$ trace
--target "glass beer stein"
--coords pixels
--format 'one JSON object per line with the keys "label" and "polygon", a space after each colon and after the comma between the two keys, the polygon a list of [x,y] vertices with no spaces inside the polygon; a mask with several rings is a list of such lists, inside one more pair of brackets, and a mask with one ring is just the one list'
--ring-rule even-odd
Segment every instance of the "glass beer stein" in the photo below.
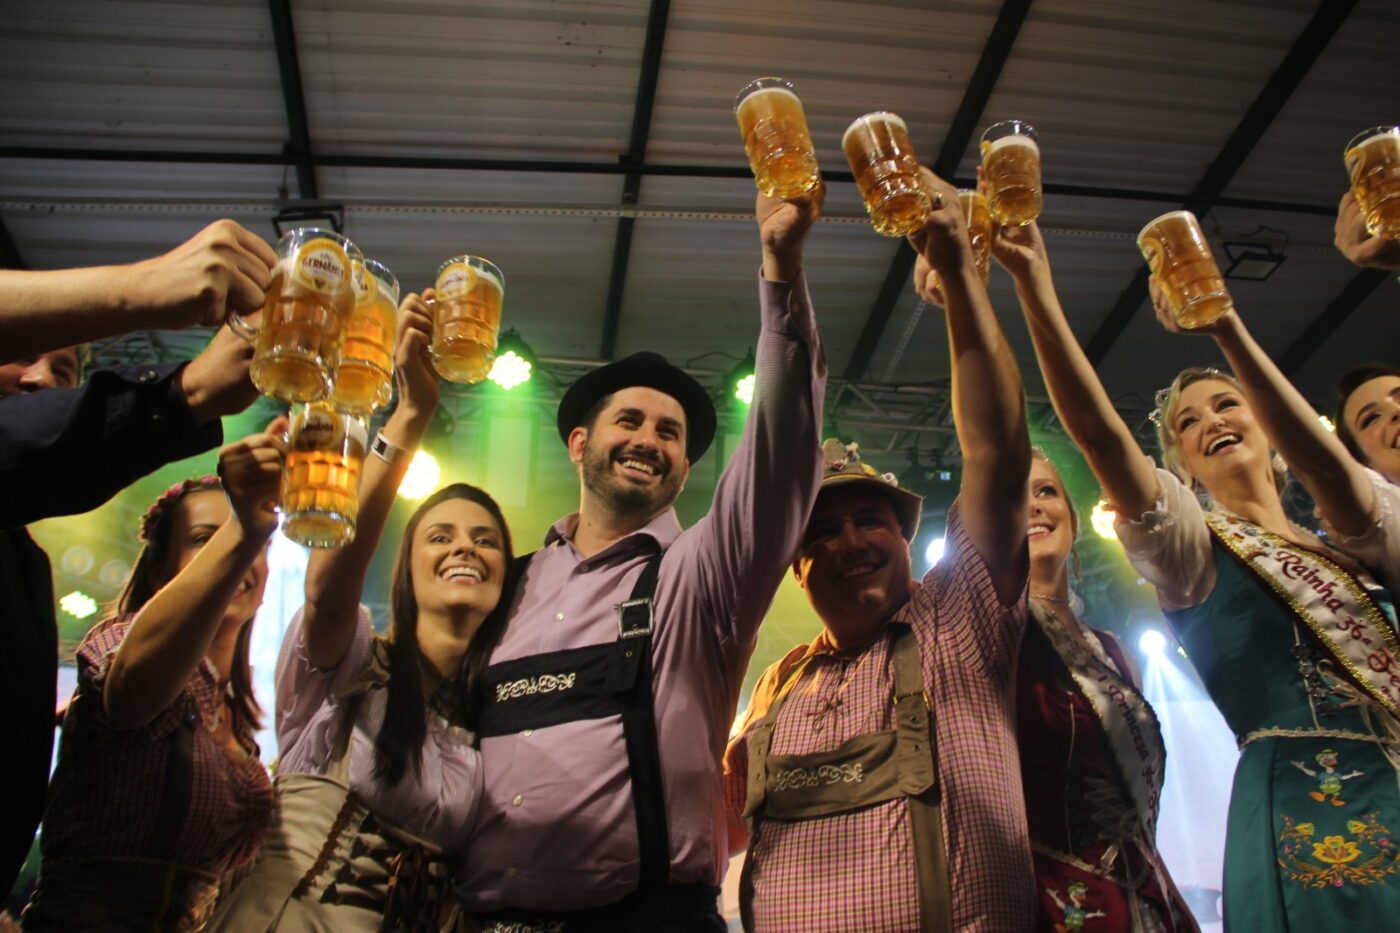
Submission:
{"label": "glass beer stein", "polygon": [[322,400],[330,395],[347,328],[355,303],[351,265],[362,259],[359,249],[348,239],[335,232],[316,228],[296,228],[284,234],[277,246],[278,260],[257,327],[235,314],[229,314],[228,323],[234,331],[255,346],[250,370],[252,381],[263,394],[289,403]]}
{"label": "glass beer stein", "polygon": [[1188,211],[1173,211],[1153,219],[1138,234],[1137,243],[1150,269],[1157,278],[1174,319],[1182,328],[1193,329],[1212,323],[1232,308],[1232,300],[1195,215]]}
{"label": "glass beer stein", "polygon": [[1364,217],[1367,230],[1374,236],[1400,240],[1400,126],[1381,126],[1362,132],[1348,143],[1344,156],[1352,190]]}
{"label": "glass beer stein", "polygon": [[367,422],[358,415],[338,411],[327,402],[314,402],[298,406],[292,410],[287,455],[283,472],[281,495],[284,535],[305,546],[323,548],[343,546],[353,541],[358,511],[358,486],[367,445]]}
{"label": "glass beer stein", "polygon": [[456,383],[473,384],[486,379],[494,364],[504,291],[504,278],[499,269],[489,261],[476,256],[462,255],[447,260],[438,269],[435,284],[436,295],[429,305],[433,316],[432,361],[440,377]]}
{"label": "glass beer stein", "polygon": [[736,99],[734,110],[758,189],[768,198],[791,199],[814,192],[821,184],[820,171],[801,102],[792,84],[782,78],[766,77],[750,82],[741,89]]}
{"label": "glass beer stein", "polygon": [[399,284],[389,268],[373,259],[352,263],[356,304],[349,323],[331,397],[332,404],[339,410],[367,415],[389,402],[392,392],[396,313],[399,297]]}
{"label": "glass beer stein", "polygon": [[989,208],[992,218],[1003,225],[1023,226],[1037,219],[1042,210],[1042,195],[1040,154],[1035,130],[1029,124],[1019,120],[1009,120],[989,126],[981,138],[981,150]]}

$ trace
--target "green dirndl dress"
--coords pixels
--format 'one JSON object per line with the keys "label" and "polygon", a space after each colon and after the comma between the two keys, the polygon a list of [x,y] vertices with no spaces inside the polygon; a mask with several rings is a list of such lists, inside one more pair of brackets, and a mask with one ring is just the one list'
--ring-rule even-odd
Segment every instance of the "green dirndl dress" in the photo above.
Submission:
{"label": "green dirndl dress", "polygon": [[[1242,745],[1228,812],[1224,877],[1224,918],[1226,931],[1334,931],[1400,929],[1400,819],[1400,730],[1393,715],[1361,690],[1333,654],[1284,600],[1212,535],[1217,585],[1202,605],[1166,613],[1212,698]],[[1369,592],[1393,629],[1396,614],[1388,592],[1373,589]]]}

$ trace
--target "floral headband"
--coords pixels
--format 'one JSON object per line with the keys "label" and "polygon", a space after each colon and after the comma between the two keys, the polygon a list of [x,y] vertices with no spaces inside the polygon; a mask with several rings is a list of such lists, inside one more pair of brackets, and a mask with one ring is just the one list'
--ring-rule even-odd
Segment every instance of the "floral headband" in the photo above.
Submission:
{"label": "floral headband", "polygon": [[201,477],[182,480],[168,487],[146,511],[142,517],[137,539],[143,542],[148,541],[152,530],[165,514],[179,501],[190,492],[199,489],[214,489],[221,488],[221,482],[217,476],[205,475]]}

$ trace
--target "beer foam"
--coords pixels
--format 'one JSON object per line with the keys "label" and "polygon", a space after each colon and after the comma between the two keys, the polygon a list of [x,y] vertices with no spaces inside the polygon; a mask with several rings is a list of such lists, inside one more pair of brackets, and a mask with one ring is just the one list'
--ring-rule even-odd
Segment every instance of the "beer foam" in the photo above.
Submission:
{"label": "beer foam", "polygon": [[907,135],[907,127],[904,121],[896,113],[880,111],[867,114],[857,118],[848,127],[843,134],[841,145],[843,149],[850,134],[859,126],[869,123],[883,122],[896,125]]}
{"label": "beer foam", "polygon": [[1159,215],[1146,223],[1137,236],[1137,240],[1140,248],[1143,238],[1153,227],[1165,222],[1180,219],[1199,227],[1199,222],[1193,212],[1185,210],[1176,210]]}
{"label": "beer foam", "polygon": [[491,284],[503,295],[504,291],[503,278],[494,268],[489,268],[473,267],[479,276]]}
{"label": "beer foam", "polygon": [[1014,145],[1029,147],[1039,158],[1039,147],[1035,140],[1026,135],[1014,134],[1002,137],[989,143],[983,151],[988,154],[993,153],[1002,148]]}
{"label": "beer foam", "polygon": [[801,106],[800,100],[795,93],[785,87],[774,86],[760,89],[749,94],[740,103],[738,109],[741,111],[748,107],[751,102],[767,95],[781,95],[790,98],[795,105]]}
{"label": "beer foam", "polygon": [[1351,148],[1354,150],[1377,144],[1395,145],[1400,142],[1400,127],[1394,127],[1371,136]]}

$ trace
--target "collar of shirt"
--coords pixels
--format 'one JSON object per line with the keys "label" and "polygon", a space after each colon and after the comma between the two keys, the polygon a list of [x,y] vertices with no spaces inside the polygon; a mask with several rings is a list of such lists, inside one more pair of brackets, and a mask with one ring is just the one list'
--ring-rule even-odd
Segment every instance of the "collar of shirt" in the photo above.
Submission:
{"label": "collar of shirt", "polygon": [[[683,531],[674,508],[668,508],[640,528],[622,537],[606,548],[586,558],[580,557],[580,563],[594,564],[617,556],[631,554],[641,550],[665,549],[675,542]],[[549,548],[562,542],[574,549],[573,539],[579,522],[579,513],[575,512],[558,520],[547,532],[544,541],[544,547]]]}

